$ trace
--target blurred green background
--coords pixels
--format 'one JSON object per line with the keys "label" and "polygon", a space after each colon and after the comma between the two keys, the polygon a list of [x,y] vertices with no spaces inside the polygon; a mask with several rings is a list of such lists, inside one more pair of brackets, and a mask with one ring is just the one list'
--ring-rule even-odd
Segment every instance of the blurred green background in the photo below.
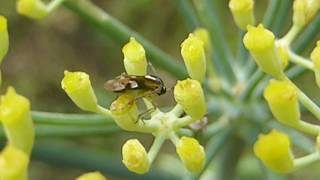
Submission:
{"label": "blurred green background", "polygon": [[[3,85],[0,90],[2,95],[8,85],[14,86],[18,92],[29,98],[32,103],[32,109],[39,111],[75,113],[80,111],[71,101],[61,89],[60,84],[64,70],[78,70],[86,72],[90,75],[92,83],[101,104],[107,107],[117,95],[104,91],[103,86],[105,81],[114,77],[124,71],[121,51],[122,45],[112,40],[106,35],[96,31],[93,27],[86,24],[68,9],[61,7],[44,20],[36,21],[18,15],[15,10],[15,1],[7,0],[0,0],[0,14],[8,17],[10,38],[10,50],[1,67],[3,75]],[[130,133],[122,132],[103,137],[59,138],[40,138],[36,141],[44,147],[36,151],[30,167],[30,179],[62,180],[72,179],[84,172],[91,170],[100,165],[86,166],[81,166],[81,159],[75,159],[74,164],[62,159],[75,158],[68,155],[75,154],[89,161],[100,159],[94,155],[100,155],[114,159],[108,162],[100,162],[111,165],[123,167],[121,163],[121,147],[127,138],[139,138],[148,149],[153,137]],[[94,2],[113,16],[148,39],[170,55],[180,59],[180,44],[187,36],[189,32],[177,8],[172,0],[95,0]],[[252,156],[251,146],[247,148],[247,154],[242,159],[238,169],[239,175],[236,179],[263,179],[260,168],[261,164]],[[234,54],[237,52],[238,31],[227,8],[227,0],[221,0],[219,9],[219,13],[223,19],[227,37]],[[157,164],[163,168],[169,164],[171,172],[180,172],[181,164],[176,158],[174,146],[168,142],[162,150],[161,156],[158,157]],[[317,179],[320,175],[318,170],[319,164],[289,176],[290,179]],[[313,94],[315,98],[319,97],[318,89],[312,84],[305,84],[313,76],[309,74],[302,77],[299,84],[309,93]],[[267,4],[267,0],[256,1],[256,14],[258,21],[261,20]],[[125,173],[121,174],[104,174],[110,179],[137,179],[144,178]],[[168,87],[172,87],[176,80],[164,71],[156,68]],[[168,106],[173,105],[172,91],[165,96],[160,98],[158,102],[160,106]],[[90,148],[89,155],[76,153],[69,149],[74,147],[86,150]],[[59,141],[60,146],[54,147],[67,152],[62,154],[51,149],[51,143]],[[287,23],[289,28],[290,19]],[[154,170],[158,166],[153,166]]]}

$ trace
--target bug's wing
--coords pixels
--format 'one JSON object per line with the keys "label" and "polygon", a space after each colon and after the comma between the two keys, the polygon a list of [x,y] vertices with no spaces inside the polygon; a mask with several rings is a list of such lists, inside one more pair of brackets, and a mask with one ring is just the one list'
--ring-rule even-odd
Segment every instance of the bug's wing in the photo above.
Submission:
{"label": "bug's wing", "polygon": [[130,79],[127,78],[123,76],[119,76],[114,79],[110,80],[109,80],[104,84],[104,88],[109,91],[118,92],[120,92],[126,90],[126,87],[130,80]]}

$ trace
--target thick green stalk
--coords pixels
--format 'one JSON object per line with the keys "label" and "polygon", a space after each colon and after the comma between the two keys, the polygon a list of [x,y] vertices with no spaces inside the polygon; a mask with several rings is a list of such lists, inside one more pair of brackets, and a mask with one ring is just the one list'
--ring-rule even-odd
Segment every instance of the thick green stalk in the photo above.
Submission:
{"label": "thick green stalk", "polygon": [[178,10],[183,18],[185,19],[187,27],[190,32],[194,31],[200,25],[198,20],[192,7],[189,0],[176,0],[172,1],[176,4]]}
{"label": "thick green stalk", "polygon": [[[122,131],[119,127],[115,125],[95,126],[87,126],[89,127],[81,126],[65,126],[45,125],[36,125],[35,128],[35,132],[36,138],[58,137],[77,137],[98,136],[104,136],[116,133],[117,132],[122,132]],[[0,139],[6,138],[5,137],[5,135],[2,129],[0,129]]]}
{"label": "thick green stalk", "polygon": [[267,9],[263,18],[263,24],[266,28],[270,28],[272,24],[273,20],[274,21],[280,2],[279,0],[269,0],[269,3]]}
{"label": "thick green stalk", "polygon": [[[289,12],[292,8],[292,0],[281,0],[279,5],[278,10],[272,23],[271,28],[271,29],[277,37],[281,34],[285,25],[284,21],[285,22],[288,22],[289,15],[288,17]],[[291,15],[290,18],[291,20]]]}
{"label": "thick green stalk", "polygon": [[217,175],[219,180],[229,180],[234,179],[236,171],[237,166],[242,154],[244,150],[245,145],[244,141],[239,138],[233,138],[228,144],[226,148],[220,157],[221,157],[219,165],[218,175]]}
{"label": "thick green stalk", "polygon": [[305,29],[302,33],[296,40],[293,44],[292,47],[293,51],[297,53],[302,53],[307,47],[309,45],[317,39],[315,38],[320,31],[320,14],[318,14],[315,18]]}
{"label": "thick green stalk", "polygon": [[82,18],[89,24],[93,26],[105,34],[111,37],[118,43],[121,45],[125,44],[129,39],[131,37],[135,37],[144,47],[149,60],[157,66],[168,72],[178,78],[182,79],[186,77],[186,72],[183,66],[179,64],[176,60],[161,50],[153,44],[136,32],[132,30],[108,14],[100,8],[88,0],[66,0],[63,4],[67,7]]}
{"label": "thick green stalk", "polygon": [[113,120],[111,118],[107,118],[104,116],[93,114],[75,114],[57,113],[45,112],[33,111],[32,114],[32,118],[35,124],[41,124],[62,125],[76,125],[80,126],[101,125],[115,124]]}
{"label": "thick green stalk", "polygon": [[[71,168],[78,168],[84,171],[93,171],[91,170],[99,171],[110,176],[114,176],[126,179],[137,179],[141,180],[146,179],[153,179],[158,180],[167,179],[171,180],[179,178],[170,174],[155,170],[151,170],[150,172],[145,175],[138,175],[129,171],[122,165],[120,157],[107,150],[109,149],[93,149],[82,146],[76,145],[72,145],[64,143],[54,141],[48,142],[41,141],[35,144],[32,156],[34,160],[35,159],[47,162],[58,167]],[[116,153],[120,155],[120,152]]]}
{"label": "thick green stalk", "polygon": [[230,83],[235,82],[236,78],[235,71],[233,68],[232,64],[233,64],[232,60],[233,60],[230,48],[228,46],[225,34],[224,35],[223,26],[221,22],[220,22],[218,14],[216,13],[216,9],[211,9],[215,7],[212,4],[211,0],[194,0],[194,2],[197,8],[198,13],[202,22],[209,31],[210,33],[211,42],[212,42],[214,49],[213,62],[218,72],[221,76],[221,77],[225,77]]}

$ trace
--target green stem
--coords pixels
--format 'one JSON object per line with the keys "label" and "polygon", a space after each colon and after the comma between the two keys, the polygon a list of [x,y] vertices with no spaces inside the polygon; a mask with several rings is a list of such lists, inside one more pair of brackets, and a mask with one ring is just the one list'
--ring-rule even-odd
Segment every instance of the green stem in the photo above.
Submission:
{"label": "green stem", "polygon": [[284,43],[285,46],[289,46],[293,41],[301,30],[303,28],[295,26],[294,26],[293,25],[289,31],[288,31],[284,37],[279,40],[280,41],[283,43]]}
{"label": "green stem", "polygon": [[297,170],[301,168],[311,164],[320,160],[320,155],[318,151],[317,151],[313,153],[303,157],[298,158],[294,160],[294,164],[295,170]]}
{"label": "green stem", "polygon": [[98,125],[115,124],[114,121],[110,118],[105,117],[100,115],[92,114],[74,114],[56,113],[46,112],[32,111],[32,118],[35,124],[42,124],[63,125],[74,125],[83,126]]}
{"label": "green stem", "polygon": [[176,104],[174,108],[168,113],[173,114],[177,117],[180,117],[183,113],[184,111],[181,105],[180,104]]}
{"label": "green stem", "polygon": [[317,136],[319,134],[320,130],[320,126],[311,124],[303,121],[301,119],[297,125],[293,125],[293,127],[305,133]]}
{"label": "green stem", "polygon": [[99,105],[98,106],[96,112],[98,114],[102,115],[106,117],[112,117],[112,115],[109,109],[107,109]]}
{"label": "green stem", "polygon": [[161,148],[163,144],[166,139],[166,137],[161,134],[160,134],[156,136],[154,141],[148,153],[148,157],[150,161],[150,163],[151,165],[154,161]]}
{"label": "green stem", "polygon": [[184,127],[194,122],[196,120],[194,119],[190,116],[185,116],[181,118],[179,118],[175,121],[176,123],[174,125],[174,129],[178,129],[179,128]]}
{"label": "green stem", "polygon": [[61,5],[65,0],[53,0],[47,5],[47,9],[48,13],[52,12],[53,11]]}
{"label": "green stem", "polygon": [[238,50],[239,48],[237,58],[241,65],[247,64],[246,63],[248,60],[249,54],[247,50],[244,46],[243,41],[242,41],[245,34],[245,31],[241,30],[240,29],[239,38],[240,38],[239,41]]}
{"label": "green stem", "polygon": [[236,79],[235,70],[233,69],[232,62],[232,54],[229,47],[228,46],[225,34],[224,35],[223,26],[221,22],[220,22],[218,14],[216,13],[216,9],[210,9],[214,7],[211,0],[194,0],[197,8],[198,13],[202,22],[206,26],[210,33],[210,38],[212,43],[214,47],[214,51],[213,60],[214,64],[217,69],[218,73],[222,76],[220,77],[225,77],[229,82],[233,83]]}
{"label": "green stem", "polygon": [[100,31],[107,35],[111,36],[117,42],[121,45],[125,44],[129,39],[130,37],[134,37],[143,45],[146,50],[148,58],[151,62],[175,76],[180,79],[186,78],[186,72],[181,64],[177,63],[175,59],[165,53],[153,44],[144,38],[136,32],[130,29],[126,26],[89,1],[90,0],[65,0],[64,5],[77,14],[81,17],[88,23],[96,28]]}
{"label": "green stem", "polygon": [[[117,132],[121,132],[122,131],[119,127],[115,125],[95,126],[90,126],[86,127],[82,126],[64,126],[44,125],[36,125],[35,128],[35,134],[37,138],[58,137],[78,137],[97,136],[108,135],[113,134]],[[4,132],[0,129],[0,137],[4,139],[5,135]]]}
{"label": "green stem", "polygon": [[207,139],[214,136],[214,135],[218,133],[230,125],[230,123],[228,117],[226,115],[222,115],[218,120],[218,121],[212,123],[207,126],[204,130],[202,134],[202,136],[205,138],[203,139]]}
{"label": "green stem", "polygon": [[185,19],[187,27],[190,32],[195,30],[198,26],[199,28],[199,22],[191,5],[189,0],[175,0],[173,1],[176,5],[178,10],[184,19]]}
{"label": "green stem", "polygon": [[314,64],[309,60],[301,56],[298,56],[300,55],[294,53],[293,51],[289,50],[288,51],[289,59],[294,63],[295,63],[301,66],[310,70],[313,70],[314,66]]}
{"label": "green stem", "polygon": [[320,109],[306,94],[301,90],[289,79],[285,75],[284,80],[285,80],[294,86],[297,90],[298,97],[301,103],[314,115],[315,115],[318,120],[320,120]]}

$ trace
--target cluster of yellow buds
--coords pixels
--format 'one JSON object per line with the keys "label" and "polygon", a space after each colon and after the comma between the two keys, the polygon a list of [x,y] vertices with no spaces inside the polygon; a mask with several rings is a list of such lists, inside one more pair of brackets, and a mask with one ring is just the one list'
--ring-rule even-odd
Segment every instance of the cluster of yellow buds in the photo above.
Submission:
{"label": "cluster of yellow buds", "polygon": [[[251,26],[248,22],[247,31],[243,39],[243,43],[253,57],[259,68],[264,72],[272,76],[274,79],[270,80],[264,91],[264,97],[275,119],[281,123],[306,133],[313,135],[318,136],[320,131],[320,126],[308,123],[308,122],[301,120],[301,115],[299,107],[299,101],[311,112],[318,118],[320,118],[320,109],[288,78],[284,71],[285,68],[288,64],[288,60],[302,66],[314,71],[317,83],[320,88],[320,43],[318,42],[317,46],[311,54],[311,58],[312,62],[294,53],[290,48],[290,44],[302,29],[312,18],[320,8],[320,1],[316,0],[295,0],[293,7],[293,25],[287,34],[282,38],[277,40],[275,36],[271,31],[267,29],[261,24],[256,27]],[[296,169],[306,162],[306,159],[314,159],[319,158],[318,151],[311,155],[313,158],[307,156],[295,159],[291,152],[290,145],[290,138],[285,134],[276,130],[272,130],[268,135],[260,135],[254,146],[254,151],[257,157],[262,160],[264,164],[274,171],[282,173],[288,173]],[[234,16],[241,17],[234,12],[233,7],[235,3],[231,0],[230,7]],[[245,1],[236,1],[240,4]]]}
{"label": "cluster of yellow buds", "polygon": [[20,14],[33,19],[37,19],[37,20],[45,18],[47,16],[59,6],[64,0],[52,0],[49,4],[45,4],[42,0],[18,0],[16,5],[17,9],[17,12]]}
{"label": "cluster of yellow buds", "polygon": [[94,172],[90,172],[83,174],[80,176],[75,179],[77,180],[106,180],[106,179],[100,172],[96,171]]}
{"label": "cluster of yellow buds", "polygon": [[[153,95],[152,91],[143,87],[133,90],[129,88],[123,90],[115,101],[111,104],[110,109],[99,106],[88,75],[82,72],[71,72],[65,71],[65,75],[61,83],[62,87],[75,104],[83,110],[93,112],[112,117],[118,126],[125,130],[138,132],[153,134],[156,138],[148,152],[141,143],[136,139],[131,139],[127,140],[122,149],[123,163],[130,171],[140,174],[148,172],[160,149],[165,140],[169,139],[175,144],[178,155],[188,170],[192,172],[199,172],[204,167],[205,159],[205,153],[202,147],[196,139],[189,137],[185,137],[179,138],[177,132],[183,127],[202,119],[207,114],[207,109],[201,83],[205,78],[206,68],[205,45],[208,46],[208,42],[203,42],[200,37],[205,39],[209,37],[201,32],[196,36],[192,34],[181,44],[181,53],[190,76],[193,79],[187,79],[177,82],[174,89],[174,97],[177,104],[170,112],[163,112],[153,105],[151,95]],[[142,45],[134,38],[130,38],[129,42],[124,46],[122,51],[124,55],[124,66],[129,79],[138,76],[142,78],[147,78],[147,64],[146,53]],[[152,110],[150,119],[144,121],[139,114],[139,109],[136,103],[137,97],[141,97],[149,110]],[[115,79],[115,84],[121,86],[123,82],[119,80],[119,82]],[[186,115],[183,115],[185,111]]]}

